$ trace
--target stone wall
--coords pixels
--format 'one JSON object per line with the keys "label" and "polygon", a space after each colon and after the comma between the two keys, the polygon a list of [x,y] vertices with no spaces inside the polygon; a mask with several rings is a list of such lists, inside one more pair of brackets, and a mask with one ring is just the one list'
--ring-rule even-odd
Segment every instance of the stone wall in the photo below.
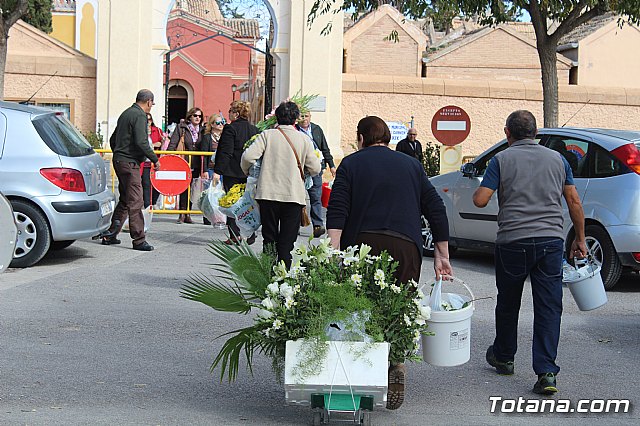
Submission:
{"label": "stone wall", "polygon": [[[412,115],[421,141],[435,141],[430,128],[431,120],[436,110],[448,105],[455,105],[464,109],[471,117],[471,133],[463,145],[463,155],[477,155],[504,137],[503,129],[505,120],[509,113],[518,109],[527,109],[533,112],[541,128],[543,124],[542,89],[540,83],[530,82],[441,80],[435,79],[344,74],[342,100],[342,144],[345,154],[352,152],[355,141],[355,129],[359,120],[368,115],[376,115],[388,121],[410,121]],[[640,89],[606,88],[560,85],[559,124],[563,124],[569,120],[567,126],[582,127],[595,127],[640,130]]]}
{"label": "stone wall", "polygon": [[[415,40],[406,33],[404,29],[389,16],[384,16],[365,32],[354,39],[347,54],[348,72],[356,74],[372,74],[421,76],[421,64],[417,59],[422,49]],[[384,40],[394,30],[398,31],[399,37],[397,42]]]}
{"label": "stone wall", "polygon": [[51,75],[37,74],[27,74],[15,72],[15,68],[9,66],[5,76],[5,100],[25,100],[37,92],[32,101],[39,103],[69,103],[71,111],[71,122],[77,126],[82,132],[95,131],[96,127],[96,77],[66,76],[55,76],[48,81]]}

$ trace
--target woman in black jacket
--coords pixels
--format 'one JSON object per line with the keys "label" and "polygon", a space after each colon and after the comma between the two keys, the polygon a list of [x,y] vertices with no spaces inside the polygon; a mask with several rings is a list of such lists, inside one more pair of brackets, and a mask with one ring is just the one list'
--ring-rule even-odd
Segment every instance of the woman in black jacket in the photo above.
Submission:
{"label": "woman in black jacket", "polygon": [[[229,111],[229,118],[232,122],[224,126],[218,145],[214,163],[214,172],[222,176],[223,187],[226,192],[235,184],[246,183],[247,177],[242,170],[240,166],[240,162],[244,148],[245,143],[252,137],[258,133],[258,129],[248,121],[250,113],[250,104],[242,101],[232,101]],[[240,239],[239,229],[236,224],[234,219],[227,217],[227,223],[229,230],[229,238],[224,242],[227,244],[237,244]],[[251,245],[255,240],[255,235],[253,235],[246,241]]]}
{"label": "woman in black jacket", "polygon": [[[197,151],[200,147],[203,130],[202,121],[203,123],[203,113],[200,108],[194,107],[187,112],[186,121],[181,121],[172,134],[170,142],[167,150],[172,151],[177,150],[181,138],[183,138],[185,151]],[[191,164],[192,177],[199,177],[201,173],[200,157],[192,157]],[[179,203],[179,210],[187,210],[188,189],[180,194]],[[189,214],[180,214],[177,223],[193,223]]]}

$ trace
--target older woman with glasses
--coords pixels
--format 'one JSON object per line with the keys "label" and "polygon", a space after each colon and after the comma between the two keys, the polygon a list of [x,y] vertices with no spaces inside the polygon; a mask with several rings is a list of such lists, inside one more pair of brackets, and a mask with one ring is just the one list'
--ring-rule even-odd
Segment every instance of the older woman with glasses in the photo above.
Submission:
{"label": "older woman with glasses", "polygon": [[[202,123],[203,121],[203,113],[200,108],[194,107],[187,112],[186,121],[182,120],[173,133],[168,148],[169,152],[177,150],[181,140],[183,143],[185,151],[196,151],[200,148],[203,129]],[[202,168],[199,161],[194,158],[191,161],[191,166],[192,176],[200,176]],[[179,204],[179,210],[187,210],[188,190],[186,190],[180,195]],[[177,223],[193,223],[189,214],[180,214]]]}
{"label": "older woman with glasses", "polygon": [[[233,101],[230,106],[229,112],[229,116],[231,123],[224,126],[217,149],[214,164],[214,172],[222,176],[223,187],[227,192],[234,184],[247,183],[247,178],[240,165],[245,143],[253,136],[258,133],[258,129],[248,121],[251,109],[249,102],[237,101]],[[229,238],[224,242],[229,245],[236,244],[240,241],[239,229],[234,219],[227,217],[227,223],[229,230]],[[248,244],[252,244],[255,240],[255,234],[246,240]]]}

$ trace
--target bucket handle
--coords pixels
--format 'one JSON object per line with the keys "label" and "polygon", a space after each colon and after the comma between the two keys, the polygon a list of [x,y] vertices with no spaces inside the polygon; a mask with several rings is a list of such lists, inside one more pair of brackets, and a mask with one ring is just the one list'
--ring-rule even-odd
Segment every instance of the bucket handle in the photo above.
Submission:
{"label": "bucket handle", "polygon": [[[575,255],[573,258],[574,268],[578,269],[576,261],[577,262],[584,262],[583,266],[588,265],[590,265],[600,267],[595,261],[595,259],[593,254],[590,248],[588,248],[588,252],[586,257],[581,259],[578,259]],[[596,273],[596,268],[592,266],[591,270],[591,274],[590,272],[589,277],[594,277]]]}
{"label": "bucket handle", "polygon": [[[447,281],[455,281],[464,286],[471,296],[470,305],[473,305],[476,299],[473,292],[469,286],[462,280],[453,276],[445,275],[443,277],[447,277]],[[419,289],[421,291],[425,288],[426,284],[422,284]],[[441,279],[442,280],[442,276]]]}

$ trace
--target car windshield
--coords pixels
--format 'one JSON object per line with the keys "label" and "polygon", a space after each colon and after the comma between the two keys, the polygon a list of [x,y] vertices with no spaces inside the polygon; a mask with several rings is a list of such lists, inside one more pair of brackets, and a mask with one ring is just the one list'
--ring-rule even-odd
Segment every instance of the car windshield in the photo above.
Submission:
{"label": "car windshield", "polygon": [[59,155],[70,157],[79,157],[88,155],[94,153],[93,149],[79,131],[61,114],[47,114],[36,117],[32,122],[38,133],[43,140],[50,149]]}

